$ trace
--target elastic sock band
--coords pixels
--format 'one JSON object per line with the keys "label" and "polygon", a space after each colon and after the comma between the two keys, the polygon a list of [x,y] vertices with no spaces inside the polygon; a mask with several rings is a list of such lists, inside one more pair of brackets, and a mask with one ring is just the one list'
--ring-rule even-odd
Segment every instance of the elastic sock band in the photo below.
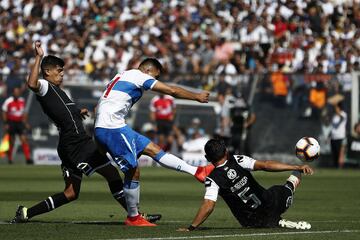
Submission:
{"label": "elastic sock band", "polygon": [[162,149],[154,158],[155,161],[159,162],[162,157],[166,154]]}
{"label": "elastic sock band", "polygon": [[124,188],[130,189],[134,189],[138,187],[139,185],[139,181],[131,180],[132,181],[125,180],[124,184]]}

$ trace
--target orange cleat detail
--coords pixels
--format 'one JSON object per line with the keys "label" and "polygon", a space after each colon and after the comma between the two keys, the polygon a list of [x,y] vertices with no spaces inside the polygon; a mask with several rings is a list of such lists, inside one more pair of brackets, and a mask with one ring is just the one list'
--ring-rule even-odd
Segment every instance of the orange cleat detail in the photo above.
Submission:
{"label": "orange cleat detail", "polygon": [[156,226],[158,225],[149,222],[145,219],[139,214],[139,215],[133,217],[129,217],[129,215],[125,221],[125,225],[130,226],[148,227]]}
{"label": "orange cleat detail", "polygon": [[209,164],[209,165],[203,167],[201,166],[198,167],[196,172],[194,176],[198,181],[203,183],[205,180],[205,179],[213,170],[215,168],[213,164]]}

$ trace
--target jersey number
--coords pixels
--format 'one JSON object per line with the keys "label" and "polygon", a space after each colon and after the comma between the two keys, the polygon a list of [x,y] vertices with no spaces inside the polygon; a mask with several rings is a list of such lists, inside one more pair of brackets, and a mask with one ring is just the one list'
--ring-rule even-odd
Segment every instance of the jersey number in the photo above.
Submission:
{"label": "jersey number", "polygon": [[120,78],[120,76],[119,76],[115,78],[108,86],[106,91],[104,95],[104,98],[107,98],[110,92],[114,86],[118,81]]}
{"label": "jersey number", "polygon": [[247,196],[245,194],[249,191],[250,187],[246,187],[244,190],[239,193],[238,194],[238,195],[242,201],[246,204],[249,200],[253,200],[254,203],[250,206],[252,209],[256,209],[260,204],[261,206],[261,202],[257,196],[253,193]]}

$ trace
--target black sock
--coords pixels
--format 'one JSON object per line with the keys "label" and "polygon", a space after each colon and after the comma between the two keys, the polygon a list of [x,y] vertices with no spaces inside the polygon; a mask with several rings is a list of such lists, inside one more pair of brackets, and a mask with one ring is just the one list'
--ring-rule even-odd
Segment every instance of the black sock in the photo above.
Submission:
{"label": "black sock", "polygon": [[27,210],[27,215],[29,219],[37,215],[43,214],[44,213],[49,212],[69,202],[69,200],[68,200],[63,192],[59,193],[58,193],[49,197],[43,201],[35,205]]}
{"label": "black sock", "polygon": [[121,179],[120,179],[108,183],[110,189],[112,194],[116,201],[118,201],[125,210],[127,211],[127,207],[126,202],[123,191],[123,183]]}
{"label": "black sock", "polygon": [[285,185],[286,186],[292,190],[293,193],[295,191],[295,187],[292,182],[288,181],[287,181]]}

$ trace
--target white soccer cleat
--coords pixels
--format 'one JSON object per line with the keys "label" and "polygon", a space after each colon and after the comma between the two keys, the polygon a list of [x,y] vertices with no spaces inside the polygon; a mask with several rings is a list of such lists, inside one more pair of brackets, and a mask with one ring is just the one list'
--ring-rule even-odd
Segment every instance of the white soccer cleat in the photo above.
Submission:
{"label": "white soccer cleat", "polygon": [[311,224],[307,222],[303,221],[295,222],[284,219],[281,219],[279,222],[279,226],[284,228],[297,229],[306,230],[311,229]]}

